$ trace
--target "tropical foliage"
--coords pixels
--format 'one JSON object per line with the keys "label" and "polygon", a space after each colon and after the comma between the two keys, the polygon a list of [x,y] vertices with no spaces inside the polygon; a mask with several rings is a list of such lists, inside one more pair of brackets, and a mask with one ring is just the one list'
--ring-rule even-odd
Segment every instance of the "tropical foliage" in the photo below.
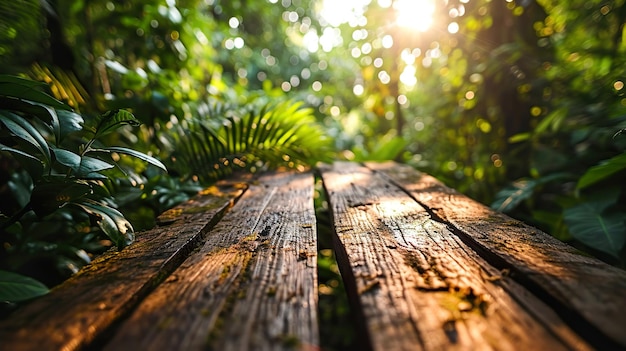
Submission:
{"label": "tropical foliage", "polygon": [[0,2],[0,73],[6,74],[0,82],[0,183],[3,199],[0,262],[0,284],[16,281],[27,290],[42,293],[42,287],[8,272],[20,272],[42,281],[47,278],[32,273],[43,266],[70,273],[107,246],[127,244],[135,231],[152,226],[156,214],[184,200],[210,182],[236,171],[258,171],[276,167],[302,169],[333,158],[403,161],[435,175],[449,185],[619,266],[626,263],[625,183],[626,165],[626,67],[623,25],[626,20],[626,5],[623,0],[599,1],[522,0],[518,1],[460,0],[280,0],[142,0],[138,1],[78,0]]}
{"label": "tropical foliage", "polygon": [[[27,275],[52,287],[110,245],[121,248],[131,242],[136,230],[153,226],[155,215],[189,198],[209,182],[241,169],[253,172],[278,167],[303,168],[330,158],[330,141],[317,125],[312,109],[295,100],[285,99],[282,90],[276,90],[269,79],[257,80],[258,93],[247,88],[242,68],[226,63],[230,59],[215,51],[228,31],[231,42],[254,38],[245,27],[222,23],[220,13],[229,8],[199,1],[177,4],[171,0],[161,5],[151,1],[116,3],[105,1],[59,1],[54,2],[36,1],[1,4],[4,13],[12,15],[1,21],[0,59],[5,75],[0,78],[0,126],[3,198],[1,227],[0,280],[1,301],[20,301],[47,292],[46,287]],[[276,50],[276,59],[290,58],[289,50]],[[244,56],[250,57],[251,51],[246,49]],[[269,36],[264,42],[275,42]]]}
{"label": "tropical foliage", "polygon": [[[117,210],[111,193],[110,180],[117,172],[113,170],[118,164],[113,160],[121,154],[127,154],[149,163],[165,171],[165,166],[155,158],[129,148],[102,145],[99,139],[125,125],[137,125],[137,121],[131,113],[124,111],[110,111],[102,115],[94,127],[90,129],[81,115],[72,112],[70,108],[41,90],[46,84],[11,76],[0,76],[0,150],[10,154],[18,164],[8,184],[16,202],[10,204],[17,206],[12,217],[0,215],[0,229],[4,243],[3,265],[18,270],[28,261],[30,254],[37,255],[44,246],[62,244],[60,249],[75,260],[89,261],[83,247],[65,242],[57,242],[59,235],[68,234],[78,236],[72,228],[78,223],[87,221],[86,226],[92,221],[119,249],[133,241],[134,230],[130,222]],[[58,232],[43,229],[47,224],[59,231],[57,222],[65,222],[66,230]],[[69,259],[68,266],[78,266]],[[5,272],[2,277],[16,277]],[[11,290],[1,290],[11,294]],[[26,282],[25,278],[18,278]]]}

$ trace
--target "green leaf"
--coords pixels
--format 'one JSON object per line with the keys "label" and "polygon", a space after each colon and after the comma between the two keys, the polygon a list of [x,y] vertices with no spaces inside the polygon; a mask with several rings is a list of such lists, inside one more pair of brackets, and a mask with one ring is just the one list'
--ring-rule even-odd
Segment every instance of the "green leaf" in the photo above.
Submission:
{"label": "green leaf", "polygon": [[128,245],[134,241],[134,232],[132,226],[128,220],[118,211],[116,209],[98,204],[92,201],[87,201],[75,204],[91,215],[97,218],[97,223],[100,228],[116,245],[120,249]]}
{"label": "green leaf", "polygon": [[514,182],[497,193],[494,200],[491,205],[491,208],[506,213],[511,211],[516,208],[519,204],[533,195],[536,188],[544,184],[555,181],[559,181],[570,178],[572,176],[567,173],[557,173],[535,179],[521,179]]}
{"label": "green leaf", "polygon": [[167,173],[167,168],[162,162],[155,158],[144,153],[131,149],[123,147],[119,147],[111,146],[112,147],[107,147],[95,150],[93,151],[115,152],[129,155],[137,158],[141,160],[149,163],[161,169]]}
{"label": "green leaf", "polygon": [[53,149],[54,154],[57,162],[61,163],[63,165],[71,168],[75,173],[79,170],[81,163],[81,156],[73,152],[67,150],[61,149]]}
{"label": "green leaf", "polygon": [[138,126],[142,123],[135,118],[133,114],[127,111],[123,110],[113,110],[105,113],[101,116],[101,119],[96,129],[94,139],[101,137],[114,131],[118,128],[124,125]]}
{"label": "green leaf", "polygon": [[82,156],[70,151],[62,149],[53,149],[57,161],[63,165],[71,168],[74,173],[74,176],[85,179],[106,179],[107,177],[98,173],[99,172],[107,169],[114,168],[113,164],[94,158],[87,156]]}
{"label": "green leaf", "polygon": [[537,183],[535,180],[527,179],[522,179],[514,182],[512,184],[501,190],[496,194],[495,199],[491,205],[493,209],[506,213],[511,211],[515,208],[522,202],[532,196]]}
{"label": "green leaf", "polygon": [[17,137],[27,142],[37,148],[45,158],[46,163],[50,165],[51,155],[48,144],[45,139],[37,129],[25,119],[18,115],[7,111],[0,110],[0,121]]}
{"label": "green leaf", "polygon": [[530,139],[531,138],[531,134],[529,133],[522,133],[514,135],[510,137],[509,136],[508,142],[511,143],[516,143],[526,141]]}
{"label": "green leaf", "polygon": [[378,141],[380,141],[369,154],[362,156],[365,158],[359,161],[364,161],[365,159],[371,161],[381,161],[392,160],[396,158],[405,148],[407,146],[407,142],[402,138],[398,137],[395,137],[387,141],[382,138]]}
{"label": "green leaf", "polygon": [[57,115],[59,119],[60,125],[60,135],[61,139],[73,132],[82,131],[83,127],[84,120],[82,116],[76,113],[69,111],[61,110],[57,110]]}
{"label": "green leaf", "polygon": [[0,84],[7,83],[26,86],[29,87],[33,88],[38,87],[42,88],[47,87],[47,84],[43,82],[38,81],[34,81],[29,79],[22,78],[17,76],[7,75],[0,75]]}
{"label": "green leaf", "polygon": [[39,103],[58,109],[65,110],[71,110],[71,107],[56,99],[48,94],[41,91],[36,88],[41,88],[48,85],[27,80],[17,77],[12,77],[2,76],[6,81],[0,81],[0,95],[7,96]]}
{"label": "green leaf", "polygon": [[49,290],[44,284],[32,278],[8,271],[0,270],[0,301],[18,302],[27,300],[47,294]]}
{"label": "green leaf", "polygon": [[562,123],[566,118],[569,112],[568,108],[561,108],[554,111],[544,118],[541,121],[536,127],[534,132],[537,134],[542,134],[546,132],[550,129],[553,132],[559,130]]}
{"label": "green leaf", "polygon": [[617,257],[626,240],[626,213],[607,210],[607,202],[586,202],[564,211],[564,219],[573,237],[583,243],[593,248],[607,253]]}
{"label": "green leaf", "polygon": [[[4,104],[6,110],[18,112],[25,116],[34,116],[46,123],[54,134],[57,141],[60,139],[60,124],[57,112],[55,109],[47,105],[27,100],[22,100],[11,97],[0,98],[0,104]],[[61,112],[65,110],[57,110]]]}
{"label": "green leaf", "polygon": [[610,159],[604,161],[599,164],[588,169],[579,180],[577,184],[577,189],[583,189],[605,179],[610,176],[626,169],[626,153],[623,153]]}
{"label": "green leaf", "polygon": [[79,168],[76,172],[76,176],[81,177],[91,178],[94,176],[97,178],[103,178],[99,176],[95,176],[94,172],[95,173],[108,169],[115,167],[114,165],[96,158],[94,158],[87,156],[82,156]]}

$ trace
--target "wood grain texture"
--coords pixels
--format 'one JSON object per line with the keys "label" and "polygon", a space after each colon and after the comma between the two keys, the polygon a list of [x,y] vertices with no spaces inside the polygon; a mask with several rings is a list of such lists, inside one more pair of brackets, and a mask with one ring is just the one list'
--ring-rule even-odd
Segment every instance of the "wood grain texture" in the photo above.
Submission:
{"label": "wood grain texture", "polygon": [[307,174],[281,173],[262,177],[257,183],[251,185],[248,191],[211,232],[205,245],[190,257],[159,287],[149,296],[119,328],[118,332],[105,349],[111,350],[269,350],[316,349],[318,342],[317,299],[317,258],[315,214],[313,204],[313,175]]}
{"label": "wood grain texture", "polygon": [[568,324],[599,349],[626,349],[626,272],[580,253],[573,248],[538,230],[488,208],[445,186],[433,177],[416,171],[409,167],[391,163],[368,163],[367,166],[401,186],[434,215],[442,221],[448,222],[465,242],[499,268],[508,270],[513,278],[553,307]]}
{"label": "wood grain texture", "polygon": [[589,349],[588,345],[569,329],[549,307],[477,254],[444,224],[434,220],[427,210],[387,179],[353,163],[336,163],[331,166],[322,166],[320,170],[329,201],[336,231],[338,262],[349,294],[355,306],[373,350],[539,350]]}
{"label": "wood grain texture", "polygon": [[95,260],[49,294],[25,306],[0,322],[0,350],[75,350],[86,346],[123,316],[160,283],[203,241],[206,233],[219,219],[222,214],[244,192],[244,185],[237,183],[224,184],[207,189],[190,201],[165,213],[161,219],[170,224],[149,231],[138,233],[135,243],[120,251],[110,251]]}

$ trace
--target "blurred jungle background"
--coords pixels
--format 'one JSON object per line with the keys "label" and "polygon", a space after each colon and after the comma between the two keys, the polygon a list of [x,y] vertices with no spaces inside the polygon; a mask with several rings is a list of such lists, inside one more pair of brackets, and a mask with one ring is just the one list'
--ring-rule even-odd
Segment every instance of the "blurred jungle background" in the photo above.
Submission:
{"label": "blurred jungle background", "polygon": [[[18,301],[47,291],[32,278],[50,287],[111,246],[123,247],[143,230],[154,225],[154,216],[195,194],[200,188],[237,170],[257,171],[281,166],[301,169],[332,159],[364,160],[399,160],[431,174],[469,196],[535,226],[612,264],[624,266],[626,231],[626,54],[626,5],[623,0],[137,0],[22,0],[0,2],[0,268],[3,282],[26,289],[6,300]],[[333,271],[330,252],[322,247],[320,275]],[[319,292],[331,294],[338,283],[330,275]]]}

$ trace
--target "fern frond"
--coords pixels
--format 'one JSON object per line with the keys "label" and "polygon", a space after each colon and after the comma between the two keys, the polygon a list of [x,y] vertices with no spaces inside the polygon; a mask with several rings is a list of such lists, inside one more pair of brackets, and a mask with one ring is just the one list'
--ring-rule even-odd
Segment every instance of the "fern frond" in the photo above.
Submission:
{"label": "fern frond", "polygon": [[311,109],[303,108],[301,104],[288,101],[271,104],[264,104],[259,106],[249,105],[243,108],[237,108],[220,103],[204,104],[196,117],[190,119],[185,130],[180,129],[175,142],[175,157],[182,172],[206,181],[218,179],[227,176],[237,169],[244,169],[252,172],[280,167],[296,168],[301,169],[330,159],[330,141],[316,122]]}

